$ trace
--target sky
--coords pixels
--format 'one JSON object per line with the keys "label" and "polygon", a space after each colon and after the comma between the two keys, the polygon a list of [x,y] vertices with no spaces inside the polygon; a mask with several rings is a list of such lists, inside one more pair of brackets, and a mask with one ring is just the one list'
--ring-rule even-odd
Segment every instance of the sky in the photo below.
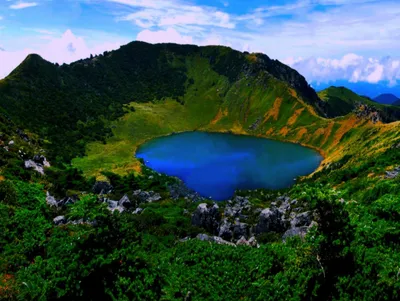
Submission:
{"label": "sky", "polygon": [[262,52],[295,68],[315,85],[336,81],[345,81],[353,83],[383,84],[389,87],[400,87],[400,0],[216,0],[9,0],[0,0],[0,79],[6,76],[30,53],[37,53],[51,62],[67,63],[109,50],[117,49],[122,45],[135,40],[153,43],[172,42],[184,44],[211,45],[225,45],[241,51]]}

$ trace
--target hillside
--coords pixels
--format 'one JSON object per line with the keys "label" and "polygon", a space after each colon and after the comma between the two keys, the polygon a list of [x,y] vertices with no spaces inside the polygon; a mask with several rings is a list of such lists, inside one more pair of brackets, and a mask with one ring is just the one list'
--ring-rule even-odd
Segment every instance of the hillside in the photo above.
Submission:
{"label": "hillside", "polygon": [[392,105],[397,101],[399,101],[399,98],[396,96],[392,94],[380,94],[380,95],[374,98],[373,100],[376,102],[381,104]]}
{"label": "hillside", "polygon": [[388,105],[378,103],[366,97],[361,96],[348,89],[344,87],[330,87],[326,89],[319,92],[318,94],[321,99],[325,101],[324,109],[328,117],[332,117],[343,116],[360,109],[360,106],[365,105],[372,111],[376,111],[379,116],[379,120],[386,122],[392,122],[398,120],[400,117],[400,111],[398,108]]}
{"label": "hillside", "polygon": [[[77,155],[84,155],[84,145],[89,141],[103,140],[111,133],[106,123],[123,115],[122,105],[132,102],[144,103],[170,98],[180,102],[189,89],[198,89],[201,94],[209,90],[218,89],[217,82],[223,85],[215,101],[223,102],[229,90],[247,80],[258,78],[258,88],[273,90],[273,86],[268,86],[270,81],[278,81],[296,90],[299,97],[320,112],[318,95],[308,85],[304,78],[294,70],[277,61],[271,60],[267,55],[242,53],[225,47],[201,47],[184,45],[166,44],[153,45],[140,42],[133,42],[113,52],[107,52],[103,55],[66,65],[59,66],[49,63],[37,55],[31,55],[6,78],[0,82],[0,106],[4,108],[13,119],[32,131],[36,132],[51,142],[50,153],[51,158],[61,157],[65,160],[69,160]],[[208,81],[205,87],[193,80],[209,72],[213,71],[215,81]],[[199,65],[194,73],[192,66]],[[60,138],[59,132],[66,133]]]}
{"label": "hillside", "polygon": [[[62,66],[49,63],[37,55],[29,55],[0,85],[0,300],[340,300],[398,300],[400,296],[399,270],[400,254],[399,200],[400,190],[400,122],[396,120],[399,108],[377,104],[344,88],[331,87],[317,94],[298,72],[263,54],[242,53],[226,47],[203,47],[169,44],[153,45],[135,41],[115,51]],[[298,143],[318,150],[325,157],[321,165],[312,175],[297,179],[292,187],[276,191],[264,189],[237,191],[231,200],[219,202],[204,198],[187,188],[181,180],[151,171],[134,156],[137,147],[151,138],[192,130],[248,135]]]}

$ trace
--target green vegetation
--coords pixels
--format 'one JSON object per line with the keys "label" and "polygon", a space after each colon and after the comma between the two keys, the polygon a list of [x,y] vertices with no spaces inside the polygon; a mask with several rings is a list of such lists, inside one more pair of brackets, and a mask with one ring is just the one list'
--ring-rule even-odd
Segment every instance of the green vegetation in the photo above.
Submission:
{"label": "green vegetation", "polygon": [[366,105],[378,111],[381,117],[384,122],[390,122],[398,120],[400,116],[400,109],[392,105],[388,105],[377,103],[366,97],[361,96],[344,87],[330,87],[318,93],[321,99],[325,100],[325,104],[324,109],[328,117],[332,117],[343,116],[357,109],[361,105]]}
{"label": "green vegetation", "polygon": [[[240,53],[225,47],[201,47],[166,44],[156,45],[134,42],[104,55],[57,67],[32,54],[8,77],[0,82],[0,300],[353,300],[398,300],[400,289],[399,275],[400,267],[400,176],[385,177],[386,173],[400,166],[400,122],[384,123],[371,121],[370,116],[352,113],[358,103],[372,107],[372,102],[341,88],[330,88],[320,93],[321,100],[297,72],[261,54]],[[177,179],[152,172],[133,156],[137,147],[146,140],[176,132],[190,130],[228,132],[251,135],[301,143],[319,150],[326,157],[321,166],[313,175],[298,180],[293,187],[280,191],[238,191],[237,195],[246,196],[254,207],[263,209],[271,206],[278,196],[285,195],[297,200],[296,207],[315,213],[317,223],[304,238],[292,237],[283,242],[281,233],[269,232],[257,236],[260,247],[221,245],[193,238],[207,230],[192,225],[191,215],[199,205],[184,196],[173,198],[169,188],[178,183]],[[90,192],[97,178],[108,181],[115,189],[105,197],[116,200],[137,190],[152,191],[161,197],[157,202],[141,203],[142,213],[111,211],[101,197]],[[24,168],[24,161],[38,154],[45,154],[53,165],[43,174]],[[395,118],[398,112],[391,107],[373,104],[385,122]],[[72,197],[65,206],[53,207],[46,203],[47,190],[57,198]],[[56,225],[52,219],[61,216],[70,221]],[[219,203],[221,211],[226,203]]]}

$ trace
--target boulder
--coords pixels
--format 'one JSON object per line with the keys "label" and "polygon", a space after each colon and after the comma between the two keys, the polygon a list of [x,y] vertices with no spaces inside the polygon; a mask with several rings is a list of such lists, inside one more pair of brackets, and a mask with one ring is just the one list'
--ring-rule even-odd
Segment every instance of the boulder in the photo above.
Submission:
{"label": "boulder", "polygon": [[251,210],[251,205],[248,199],[248,198],[237,196],[232,200],[229,200],[226,205],[224,212],[224,216],[227,217],[243,217],[243,212]]}
{"label": "boulder", "polygon": [[56,225],[62,225],[67,223],[67,218],[66,220],[65,216],[58,216],[53,219],[53,223]]}
{"label": "boulder", "polygon": [[46,195],[46,202],[49,206],[54,207],[58,207],[58,202],[54,197],[50,195],[50,194],[47,190]]}
{"label": "boulder", "polygon": [[312,220],[312,216],[311,212],[307,211],[307,212],[300,213],[296,215],[291,219],[290,223],[292,228],[305,226],[309,226],[310,225]]}
{"label": "boulder", "polygon": [[144,209],[139,207],[140,208],[136,208],[133,212],[133,214],[141,214],[142,213]]}
{"label": "boulder", "polygon": [[132,204],[130,200],[127,195],[124,195],[118,202],[118,206],[128,209],[132,207]]}
{"label": "boulder", "polygon": [[306,226],[302,226],[300,227],[295,227],[290,229],[286,231],[282,237],[283,240],[285,240],[290,237],[297,236],[304,237],[307,233],[309,228]]}
{"label": "boulder", "polygon": [[108,194],[112,192],[113,188],[113,187],[110,183],[103,181],[97,181],[92,188],[93,193],[102,195],[103,194]]}
{"label": "boulder", "polygon": [[216,204],[209,206],[205,203],[201,203],[203,204],[200,204],[192,215],[192,224],[196,226],[201,227],[207,230],[208,232],[216,234],[218,233],[218,228],[220,219],[221,219],[218,205]]}
{"label": "boulder", "polygon": [[220,225],[219,227],[218,236],[226,240],[231,240],[233,237],[233,233],[232,229],[231,231],[232,225],[225,217],[224,219]]}
{"label": "boulder", "polygon": [[248,237],[249,228],[247,224],[245,223],[240,222],[239,219],[236,219],[233,226],[233,235],[234,239],[238,239],[241,237]]}
{"label": "boulder", "polygon": [[281,211],[275,208],[266,208],[260,213],[258,225],[257,223],[256,228],[256,233],[277,232],[282,232],[286,230],[285,222],[282,219],[283,215]]}
{"label": "boulder", "polygon": [[243,245],[253,247],[259,247],[258,243],[254,236],[252,237],[248,240],[243,236],[236,242],[237,247],[239,245]]}
{"label": "boulder", "polygon": [[24,165],[25,169],[32,169],[43,175],[44,175],[44,170],[43,166],[38,164],[32,160],[26,160],[25,162],[24,160]]}
{"label": "boulder", "polygon": [[255,237],[253,236],[248,240],[248,244],[252,247],[256,247],[259,248],[259,245]]}
{"label": "boulder", "polygon": [[147,191],[137,190],[133,192],[133,198],[136,202],[136,204],[147,203],[149,203],[157,201],[161,199],[162,198],[160,194],[153,191]]}

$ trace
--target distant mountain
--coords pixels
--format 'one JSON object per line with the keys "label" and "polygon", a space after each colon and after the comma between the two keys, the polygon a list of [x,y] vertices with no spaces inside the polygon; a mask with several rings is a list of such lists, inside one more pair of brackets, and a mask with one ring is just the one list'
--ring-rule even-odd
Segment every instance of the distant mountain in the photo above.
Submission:
{"label": "distant mountain", "polygon": [[386,94],[382,94],[374,98],[373,100],[376,102],[383,104],[391,105],[397,101],[399,101],[399,98],[393,94],[385,93]]}
{"label": "distant mountain", "polygon": [[358,94],[367,96],[372,99],[382,94],[387,94],[400,95],[400,85],[394,86],[390,86],[388,82],[381,82],[374,84],[363,82],[352,83],[344,80],[334,81],[326,83],[322,83],[310,82],[311,86],[317,91],[320,91],[330,87],[330,86],[334,86],[338,87],[342,86],[347,88]]}
{"label": "distant mountain", "polygon": [[400,99],[397,100],[397,101],[392,104],[392,105],[396,106],[400,106]]}
{"label": "distant mountain", "polygon": [[343,87],[336,87],[332,86],[328,88],[319,92],[318,93],[319,97],[325,102],[324,111],[329,118],[347,115],[351,112],[356,111],[362,106],[367,106],[370,110],[378,112],[381,119],[385,122],[390,122],[398,120],[400,117],[400,108],[395,107],[395,106],[380,104],[374,101],[367,97],[359,95],[347,88]]}

